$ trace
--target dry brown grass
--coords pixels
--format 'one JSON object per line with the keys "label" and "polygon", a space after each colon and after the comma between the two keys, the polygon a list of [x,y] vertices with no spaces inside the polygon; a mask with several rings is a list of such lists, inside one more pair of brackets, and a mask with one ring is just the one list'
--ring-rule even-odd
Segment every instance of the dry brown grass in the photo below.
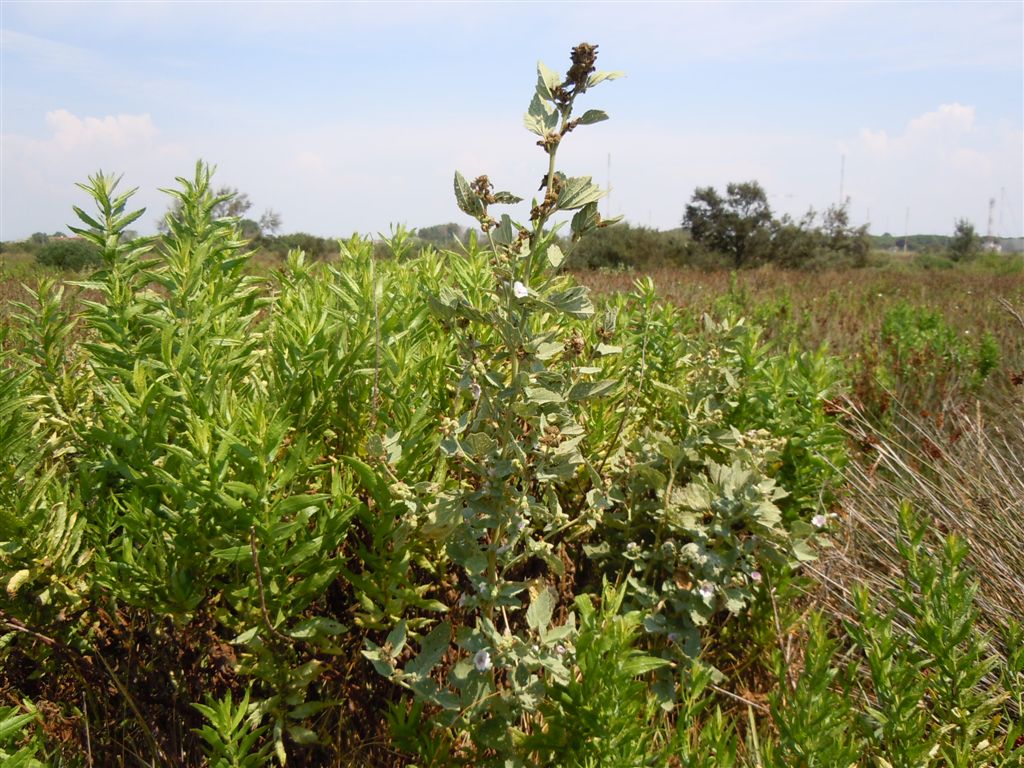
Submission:
{"label": "dry brown grass", "polygon": [[849,490],[842,505],[842,518],[835,546],[814,569],[826,588],[825,602],[840,615],[851,615],[850,590],[855,584],[866,584],[874,596],[883,597],[895,583],[902,563],[896,544],[898,533],[897,510],[906,499],[937,536],[954,533],[964,538],[972,551],[967,561],[979,580],[978,608],[985,629],[996,630],[1010,620],[1024,618],[1024,397],[1019,395],[1001,402],[1003,416],[998,423],[987,421],[980,402],[938,420],[898,409],[888,429],[883,432],[848,403],[844,415],[844,427],[859,452],[847,469]]}
{"label": "dry brown grass", "polygon": [[[1024,358],[1024,334],[1000,304],[1000,298],[1020,307],[1024,301],[1024,273],[1003,274],[966,270],[902,270],[878,269],[818,271],[791,271],[768,268],[733,273],[680,268],[665,268],[650,272],[662,297],[699,315],[730,292],[751,309],[759,305],[774,305],[777,311],[787,313],[799,333],[795,340],[810,349],[826,342],[836,355],[856,353],[857,344],[866,336],[877,337],[885,311],[902,300],[938,311],[957,329],[975,334],[990,332],[1013,357]],[[621,272],[579,272],[574,276],[600,294],[629,290],[641,273]]]}

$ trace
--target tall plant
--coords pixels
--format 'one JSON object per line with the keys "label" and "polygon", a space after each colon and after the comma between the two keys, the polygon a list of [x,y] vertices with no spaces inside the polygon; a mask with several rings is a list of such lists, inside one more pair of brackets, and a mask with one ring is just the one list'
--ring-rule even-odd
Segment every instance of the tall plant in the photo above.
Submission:
{"label": "tall plant", "polygon": [[[568,177],[556,169],[558,148],[573,129],[608,119],[602,110],[590,109],[575,117],[576,101],[592,87],[621,73],[596,71],[597,46],[583,43],[572,49],[572,64],[563,78],[539,63],[537,86],[523,122],[547,156],[541,199],[533,199],[528,224],[492,214],[492,206],[521,202],[509,192],[496,191],[487,175],[470,182],[460,173],[455,173],[455,196],[460,209],[477,220],[490,246],[491,286],[473,298],[455,288],[443,288],[430,299],[435,314],[456,339],[460,358],[460,402],[444,423],[442,447],[452,481],[445,491],[425,503],[426,530],[445,541],[445,554],[456,567],[462,595],[457,609],[466,617],[454,637],[458,655],[446,680],[438,681],[435,669],[449,654],[454,624],[442,621],[421,641],[418,655],[403,667],[398,662],[407,641],[407,623],[401,620],[382,646],[372,644],[366,654],[380,671],[441,708],[440,724],[473,726],[477,746],[510,755],[525,717],[535,712],[548,679],[567,684],[575,627],[572,615],[554,626],[555,580],[568,578],[558,543],[601,515],[603,482],[585,457],[586,429],[579,419],[584,402],[614,389],[615,381],[593,379],[597,369],[586,364],[583,337],[574,324],[595,314],[586,289],[557,276],[564,257],[550,223],[555,214],[572,211],[571,228],[574,238],[604,224],[596,206],[604,192],[588,177]],[[579,482],[581,470],[594,488],[585,505],[563,506],[559,490]]]}

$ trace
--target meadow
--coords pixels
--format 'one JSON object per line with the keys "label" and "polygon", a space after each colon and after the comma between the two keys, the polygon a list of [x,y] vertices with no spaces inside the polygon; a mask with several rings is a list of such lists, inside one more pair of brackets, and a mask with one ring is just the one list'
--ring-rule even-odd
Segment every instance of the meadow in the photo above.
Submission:
{"label": "meadow", "polygon": [[[602,227],[597,184],[557,172],[557,149],[572,131],[608,118],[601,110],[576,111],[576,99],[618,74],[595,70],[596,48],[581,43],[565,76],[542,65],[525,123],[544,153],[545,185],[524,224],[494,210],[519,199],[484,177],[454,179],[455,203],[484,233],[453,250],[415,250],[401,230],[379,243],[353,236],[323,261],[293,249],[284,260],[256,267],[235,219],[216,219],[211,169],[203,163],[179,180],[167,233],[153,239],[126,234],[140,214],[114,177],[97,174],[82,185],[93,207],[77,209],[79,235],[100,250],[100,269],[71,275],[11,261],[0,287],[0,761],[11,766],[667,766],[824,767],[1019,766],[1024,758],[1024,556],[1024,275],[961,264],[951,270],[566,272],[567,240]],[[567,212],[572,222],[558,233],[550,219]]]}

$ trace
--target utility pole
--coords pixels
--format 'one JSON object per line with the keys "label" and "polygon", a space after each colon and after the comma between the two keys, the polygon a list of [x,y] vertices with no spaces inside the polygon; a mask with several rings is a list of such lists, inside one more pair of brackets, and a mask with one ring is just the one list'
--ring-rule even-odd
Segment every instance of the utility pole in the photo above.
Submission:
{"label": "utility pole", "polygon": [[993,229],[994,225],[994,219],[996,200],[993,196],[989,201],[988,211],[987,234],[986,232],[987,248],[991,250],[995,250],[996,244],[995,237]]}

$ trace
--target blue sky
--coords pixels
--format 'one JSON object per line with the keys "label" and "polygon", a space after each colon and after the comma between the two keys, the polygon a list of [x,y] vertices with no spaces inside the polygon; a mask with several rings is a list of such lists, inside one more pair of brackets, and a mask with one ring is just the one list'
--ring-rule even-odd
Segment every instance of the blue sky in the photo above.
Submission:
{"label": "blue sky", "polygon": [[123,184],[141,187],[135,200],[149,209],[140,228],[150,232],[168,203],[158,189],[189,173],[198,157],[218,165],[217,181],[248,192],[256,215],[268,207],[281,213],[285,230],[337,236],[385,231],[392,222],[417,227],[450,221],[470,224],[454,205],[450,183],[455,168],[472,177],[486,172],[501,187],[529,197],[547,163],[521,122],[534,85],[536,60],[564,72],[570,47],[583,40],[600,44],[599,67],[628,73],[585,94],[583,107],[608,110],[612,120],[575,131],[560,150],[560,168],[606,183],[611,155],[611,211],[636,224],[675,228],[695,187],[756,179],[767,189],[774,210],[798,217],[810,207],[820,211],[839,200],[841,163],[853,222],[869,222],[873,231],[951,233],[955,219],[965,216],[986,231],[989,198],[996,198],[995,230],[1006,237],[1024,233],[1024,2],[908,3],[474,3],[16,2],[0,3],[0,239],[10,240],[72,224],[71,205],[86,203],[75,184],[97,169],[125,174]]}

